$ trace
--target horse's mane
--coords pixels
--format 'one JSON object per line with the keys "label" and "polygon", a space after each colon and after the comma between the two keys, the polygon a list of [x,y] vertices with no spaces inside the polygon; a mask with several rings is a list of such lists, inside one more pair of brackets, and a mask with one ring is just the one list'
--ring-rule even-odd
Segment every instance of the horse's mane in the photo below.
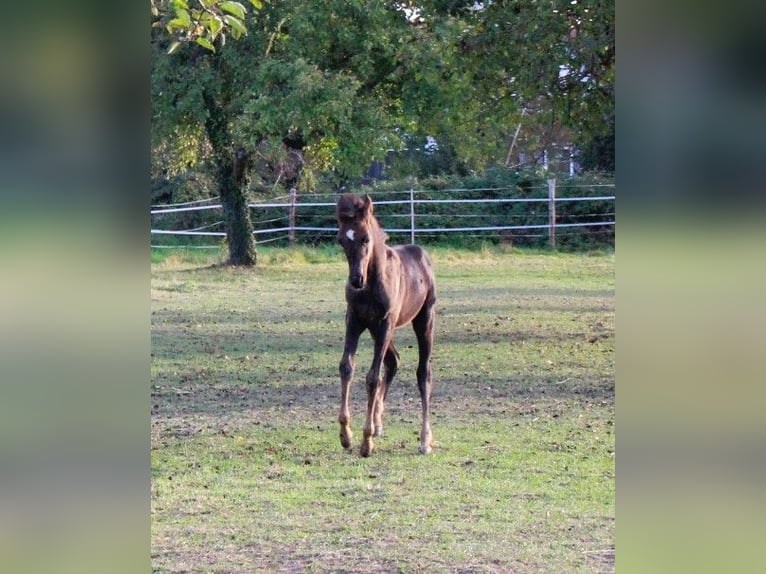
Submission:
{"label": "horse's mane", "polygon": [[389,236],[384,230],[374,215],[371,215],[368,221],[368,228],[372,234],[374,234],[378,241],[376,243],[383,245],[385,245],[389,239]]}

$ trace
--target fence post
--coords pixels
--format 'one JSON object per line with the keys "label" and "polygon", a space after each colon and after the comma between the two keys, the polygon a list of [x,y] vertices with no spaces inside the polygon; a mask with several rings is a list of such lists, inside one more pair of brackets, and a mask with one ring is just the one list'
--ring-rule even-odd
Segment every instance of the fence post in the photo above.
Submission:
{"label": "fence post", "polygon": [[414,197],[414,191],[411,187],[410,192],[410,226],[411,244],[415,244],[415,220]]}
{"label": "fence post", "polygon": [[555,250],[556,246],[556,182],[555,178],[547,179],[549,204],[548,208],[549,214],[549,237],[550,247]]}
{"label": "fence post", "polygon": [[289,221],[288,226],[289,246],[294,247],[296,243],[295,229],[296,225],[296,211],[297,191],[294,187],[290,189],[289,196]]}

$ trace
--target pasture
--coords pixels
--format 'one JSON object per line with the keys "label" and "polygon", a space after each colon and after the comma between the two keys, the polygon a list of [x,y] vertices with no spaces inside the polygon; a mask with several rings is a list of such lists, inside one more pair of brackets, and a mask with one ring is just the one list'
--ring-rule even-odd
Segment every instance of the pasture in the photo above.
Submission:
{"label": "pasture", "polygon": [[151,457],[152,568],[156,572],[452,572],[614,572],[614,254],[573,254],[431,249],[436,270],[438,303],[433,366],[432,427],[436,446],[432,455],[419,456],[420,406],[416,382],[417,344],[410,326],[398,330],[395,339],[402,362],[387,399],[386,430],[370,459],[358,457],[366,397],[363,380],[372,358],[371,338],[365,333],[360,342],[351,400],[354,451],[345,452],[338,441],[339,363],[343,345],[347,265],[339,249],[260,251],[258,268],[249,270],[214,267],[215,257],[156,257],[152,262]]}

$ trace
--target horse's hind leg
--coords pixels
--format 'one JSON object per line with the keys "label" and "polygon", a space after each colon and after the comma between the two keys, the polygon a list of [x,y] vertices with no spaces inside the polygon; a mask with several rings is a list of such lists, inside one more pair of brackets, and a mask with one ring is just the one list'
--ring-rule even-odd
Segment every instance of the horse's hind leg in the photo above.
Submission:
{"label": "horse's hind leg", "polygon": [[432,450],[433,442],[429,419],[430,401],[432,387],[431,372],[431,356],[433,345],[435,310],[435,301],[430,301],[425,304],[423,308],[413,321],[413,327],[418,341],[419,359],[417,374],[418,386],[421,398],[422,414],[421,440],[419,450],[421,454],[429,454]]}
{"label": "horse's hind leg", "polygon": [[384,356],[384,366],[385,372],[384,376],[383,387],[378,395],[378,401],[375,411],[375,428],[373,436],[378,437],[383,436],[383,417],[385,409],[385,402],[390,385],[398,370],[399,360],[399,356],[393,344],[390,344]]}

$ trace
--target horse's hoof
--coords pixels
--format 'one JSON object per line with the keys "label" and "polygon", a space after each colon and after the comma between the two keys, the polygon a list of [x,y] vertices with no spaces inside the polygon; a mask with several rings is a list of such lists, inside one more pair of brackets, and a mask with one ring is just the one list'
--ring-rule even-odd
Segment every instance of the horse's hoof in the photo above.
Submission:
{"label": "horse's hoof", "polygon": [[339,434],[341,446],[346,450],[351,449],[352,445],[352,438],[353,436],[350,430],[342,429]]}
{"label": "horse's hoof", "polygon": [[361,447],[360,448],[360,456],[365,458],[370,456],[372,454],[373,450],[373,445],[371,444],[362,443]]}
{"label": "horse's hoof", "polygon": [[373,436],[377,438],[383,437],[383,427],[377,427]]}
{"label": "horse's hoof", "polygon": [[419,453],[423,455],[427,455],[431,453],[432,453],[433,448],[429,445],[420,445],[419,448]]}

